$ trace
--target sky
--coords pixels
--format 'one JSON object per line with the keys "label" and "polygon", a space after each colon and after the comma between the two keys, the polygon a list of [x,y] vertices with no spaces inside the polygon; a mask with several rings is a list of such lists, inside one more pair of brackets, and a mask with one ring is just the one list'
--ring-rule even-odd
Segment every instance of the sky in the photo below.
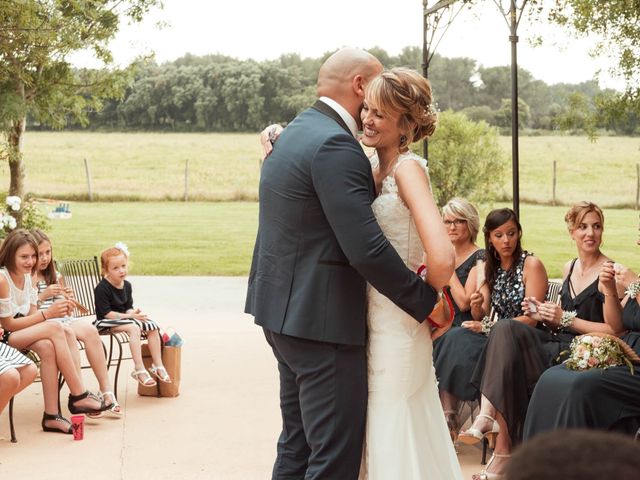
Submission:
{"label": "sky", "polygon": [[[151,12],[141,24],[122,25],[120,32],[111,44],[117,64],[124,65],[139,55],[154,53],[159,63],[176,59],[187,53],[201,55],[218,53],[241,59],[252,58],[259,61],[276,58],[285,53],[297,53],[304,57],[316,57],[343,46],[367,48],[377,46],[396,56],[404,46],[422,46],[423,0],[324,0],[320,1],[302,0],[164,0],[165,8]],[[519,26],[518,64],[546,83],[576,83],[592,79],[599,68],[603,70],[600,81],[602,87],[621,88],[622,84],[603,73],[608,67],[606,59],[593,59],[588,55],[595,41],[571,38],[563,29],[547,24],[533,23],[526,12]],[[509,29],[494,0],[477,0],[474,8],[463,7],[443,36],[435,52],[448,57],[469,57],[486,67],[511,64]],[[72,59],[77,66],[95,66],[87,54],[79,54]],[[534,48],[530,41],[540,34],[544,39],[543,45]],[[429,6],[435,5],[436,0],[428,0]],[[509,0],[501,0],[505,7]]]}

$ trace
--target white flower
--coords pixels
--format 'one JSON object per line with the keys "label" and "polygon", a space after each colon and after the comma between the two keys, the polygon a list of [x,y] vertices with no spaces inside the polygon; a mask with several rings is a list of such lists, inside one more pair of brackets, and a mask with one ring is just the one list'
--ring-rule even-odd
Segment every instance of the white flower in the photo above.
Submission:
{"label": "white flower", "polygon": [[578,362],[578,367],[581,369],[586,369],[588,365],[588,362],[586,360],[582,360]]}
{"label": "white flower", "polygon": [[115,244],[115,248],[117,248],[123,252],[128,258],[130,255],[127,245],[122,242],[118,242]]}
{"label": "white flower", "polygon": [[17,211],[19,210],[21,205],[21,201],[20,197],[16,196],[7,196],[6,199],[6,204],[11,207],[12,211]]}
{"label": "white flower", "polygon": [[6,219],[8,227],[12,230],[16,228],[17,224],[16,220],[14,217],[10,216],[5,216],[9,218]]}
{"label": "white flower", "polygon": [[591,344],[593,340],[593,337],[589,336],[584,336],[581,338],[581,342],[585,344]]}

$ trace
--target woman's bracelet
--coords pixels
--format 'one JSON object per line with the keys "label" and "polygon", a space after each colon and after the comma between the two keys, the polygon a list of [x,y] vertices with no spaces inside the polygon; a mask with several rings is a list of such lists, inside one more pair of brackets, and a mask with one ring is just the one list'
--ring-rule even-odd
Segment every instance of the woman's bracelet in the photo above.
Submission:
{"label": "woman's bracelet", "polygon": [[488,336],[490,332],[492,327],[495,323],[495,322],[490,320],[489,316],[484,316],[481,321],[481,327],[482,325],[481,333],[482,333]]}
{"label": "woman's bracelet", "polygon": [[561,319],[559,323],[559,327],[563,329],[566,329],[571,327],[573,323],[573,322],[577,315],[577,311],[563,311]]}
{"label": "woman's bracelet", "polygon": [[41,316],[42,314],[43,321],[46,321],[47,320],[43,310],[40,310]]}
{"label": "woman's bracelet", "polygon": [[628,287],[625,291],[625,294],[629,296],[630,298],[634,298],[638,296],[639,293],[640,295],[640,279],[630,283]]}

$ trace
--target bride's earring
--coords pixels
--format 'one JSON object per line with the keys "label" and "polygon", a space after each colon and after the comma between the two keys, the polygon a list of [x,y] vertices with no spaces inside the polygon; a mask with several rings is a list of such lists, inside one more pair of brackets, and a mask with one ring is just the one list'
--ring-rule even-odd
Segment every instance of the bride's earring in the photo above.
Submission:
{"label": "bride's earring", "polygon": [[404,135],[403,134],[400,138],[400,145],[399,145],[401,148],[405,146],[407,141],[407,137]]}

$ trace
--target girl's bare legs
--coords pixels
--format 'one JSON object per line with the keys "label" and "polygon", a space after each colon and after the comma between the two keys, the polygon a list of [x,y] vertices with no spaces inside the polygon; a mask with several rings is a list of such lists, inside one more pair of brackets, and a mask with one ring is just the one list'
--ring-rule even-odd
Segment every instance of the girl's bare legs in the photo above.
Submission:
{"label": "girl's bare legs", "polygon": [[12,397],[21,391],[33,382],[37,374],[37,368],[34,364],[30,364],[17,368],[13,368],[6,371],[0,375],[0,413],[2,412]]}
{"label": "girl's bare legs", "polygon": [[150,353],[152,357],[153,365],[157,367],[163,366],[162,359],[161,342],[159,330],[153,330],[147,332],[147,339]]}
{"label": "girl's bare legs", "polygon": [[71,327],[78,339],[84,343],[86,355],[90,365],[98,381],[101,392],[113,391],[109,378],[104,351],[103,344],[99,336],[98,330],[93,325],[81,320],[72,323]]}
{"label": "girl's bare legs", "polygon": [[137,371],[145,369],[142,358],[141,349],[141,330],[136,324],[127,324],[111,328],[111,331],[116,332],[125,332],[129,337],[129,345],[131,354],[134,364],[134,369]]}
{"label": "girl's bare legs", "polygon": [[75,366],[79,374],[81,371],[81,363],[80,354],[77,343],[77,338],[75,333],[73,329],[68,325],[63,324],[63,328],[66,338],[67,343],[69,347],[69,351],[72,357]]}
{"label": "girl's bare legs", "polygon": [[[72,357],[63,327],[58,321],[47,321],[13,332],[9,339],[9,344],[18,349],[33,348],[41,358],[41,374],[45,399],[45,413],[57,413],[58,409],[58,400],[57,373],[59,368],[65,378],[71,394],[76,396],[84,393],[86,389]],[[98,401],[90,397],[75,401],[74,406],[95,409],[99,409],[101,405]],[[46,411],[52,406],[47,402],[48,395],[54,396],[47,391],[55,384],[55,408],[54,412]],[[37,349],[32,347],[40,340],[48,340],[53,346],[53,356],[48,349],[41,346]],[[44,359],[39,349],[45,355]]]}

